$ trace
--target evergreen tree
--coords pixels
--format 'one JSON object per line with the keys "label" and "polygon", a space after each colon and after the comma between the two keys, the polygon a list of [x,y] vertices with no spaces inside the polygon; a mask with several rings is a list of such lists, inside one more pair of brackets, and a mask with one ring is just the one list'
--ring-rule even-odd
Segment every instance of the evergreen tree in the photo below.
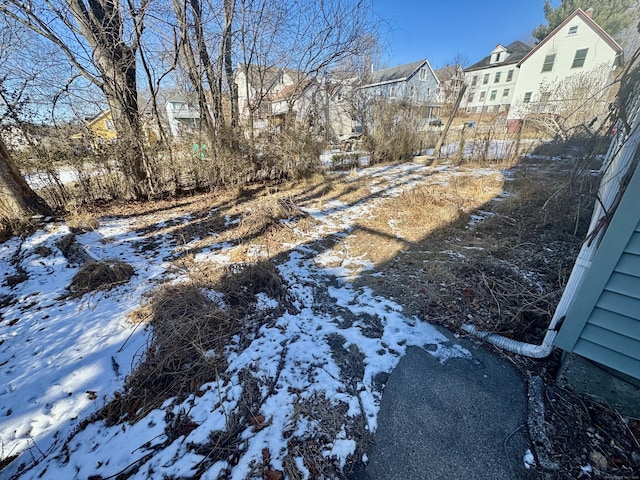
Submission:
{"label": "evergreen tree", "polygon": [[594,9],[592,19],[611,36],[615,38],[636,21],[637,21],[638,13],[636,8],[637,0],[561,0],[557,7],[553,7],[550,1],[546,0],[544,6],[544,13],[547,23],[539,26],[533,30],[532,34],[538,41],[542,40],[550,33],[578,8],[586,11],[590,8]]}

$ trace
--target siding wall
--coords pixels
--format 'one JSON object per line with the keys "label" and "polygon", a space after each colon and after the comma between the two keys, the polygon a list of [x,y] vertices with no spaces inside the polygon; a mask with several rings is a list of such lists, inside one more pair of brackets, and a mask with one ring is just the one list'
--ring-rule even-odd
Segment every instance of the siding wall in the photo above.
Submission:
{"label": "siding wall", "polygon": [[437,97],[438,81],[429,67],[425,65],[423,68],[425,72],[425,76],[423,80],[419,69],[411,78],[376,85],[366,86],[362,88],[366,95],[372,98],[379,97],[390,99],[405,100],[412,102],[428,104],[437,104]]}
{"label": "siding wall", "polygon": [[[469,86],[463,100],[462,106],[470,113],[477,112],[489,112],[504,111],[508,109],[512,101],[516,86],[519,74],[519,70],[514,63],[505,65],[498,63],[489,66],[484,69],[472,71],[465,74],[466,82]],[[491,92],[496,90],[496,98],[491,101]],[[488,83],[484,85],[484,76],[489,75]],[[495,83],[496,73],[500,74],[498,82]],[[512,73],[512,79],[508,81],[510,70]]]}
{"label": "siding wall", "polygon": [[568,310],[565,321],[554,344],[564,350],[575,353],[640,380],[640,210],[637,206],[637,200],[640,196],[640,167],[635,173],[615,214],[572,305]]}

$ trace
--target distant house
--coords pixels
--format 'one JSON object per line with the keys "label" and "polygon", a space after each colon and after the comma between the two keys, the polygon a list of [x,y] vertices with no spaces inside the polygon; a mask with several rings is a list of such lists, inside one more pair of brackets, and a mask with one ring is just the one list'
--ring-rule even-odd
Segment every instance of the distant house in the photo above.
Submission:
{"label": "distant house", "polygon": [[86,122],[86,127],[96,143],[101,144],[111,142],[117,138],[117,134],[114,125],[111,112],[110,110],[106,110],[90,118]]}
{"label": "distant house", "polygon": [[270,125],[281,127],[287,122],[306,123],[310,126],[316,126],[321,120],[322,99],[323,93],[318,82],[310,79],[306,79],[296,83],[286,86],[276,93],[272,93],[267,97],[268,105],[268,110],[267,115]]}
{"label": "distant house", "polygon": [[349,78],[344,80],[329,82],[326,87],[326,109],[325,114],[330,136],[335,139],[340,140],[350,137],[359,135],[362,130],[360,123],[356,120],[356,108],[354,94],[358,79],[356,78]]}
{"label": "distant house", "polygon": [[[92,117],[85,120],[85,125],[86,129],[85,133],[77,133],[70,135],[70,139],[78,142],[78,148],[83,147],[87,148],[91,146],[95,148],[102,147],[108,144],[115,143],[118,137],[112,118],[112,114],[110,110],[105,110]],[[159,138],[159,134],[158,130],[148,118],[146,115],[143,115],[141,125],[142,132],[146,141],[150,144],[155,144]],[[87,131],[89,135],[87,139]]]}
{"label": "distant house", "polygon": [[516,41],[506,46],[498,44],[488,56],[464,70],[465,80],[468,87],[461,106],[469,113],[494,112],[500,112],[508,110],[513,98],[518,80],[521,75],[517,65],[533,48],[520,41]]}
{"label": "distant house", "polygon": [[252,118],[255,127],[259,128],[269,124],[269,116],[272,110],[271,100],[276,100],[276,109],[281,110],[284,96],[279,94],[285,87],[300,88],[291,86],[300,84],[303,80],[303,76],[301,72],[295,70],[272,66],[240,65],[237,71],[235,82],[237,87],[238,97],[239,119],[245,124]]}
{"label": "distant house", "polygon": [[452,106],[455,102],[464,84],[465,77],[463,68],[459,65],[446,65],[445,67],[435,70],[435,74],[439,82],[436,98],[438,103],[445,105]]}
{"label": "distant house", "polygon": [[170,129],[171,134],[175,139],[187,133],[193,133],[199,125],[200,113],[195,104],[187,94],[179,94],[168,99],[165,105],[165,110]]}
{"label": "distant house", "polygon": [[409,103],[428,107],[428,117],[434,117],[440,106],[437,100],[437,93],[439,85],[439,81],[427,59],[411,63],[372,72],[358,89],[369,98],[378,98],[399,101],[405,101]]}
{"label": "distant house", "polygon": [[529,114],[552,114],[558,112],[562,105],[573,99],[581,100],[589,95],[587,82],[590,76],[594,79],[596,91],[601,90],[609,81],[613,71],[622,63],[622,48],[598,25],[591,18],[591,10],[585,12],[578,8],[544,39],[519,60],[517,64],[519,72],[518,81],[513,93],[512,106],[508,115],[508,121],[512,125],[516,125]]}

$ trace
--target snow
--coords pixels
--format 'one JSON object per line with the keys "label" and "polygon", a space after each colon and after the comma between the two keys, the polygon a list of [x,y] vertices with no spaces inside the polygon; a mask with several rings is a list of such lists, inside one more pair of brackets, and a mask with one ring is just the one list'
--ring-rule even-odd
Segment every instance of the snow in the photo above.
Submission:
{"label": "snow", "polygon": [[[356,287],[352,281],[365,272],[375,272],[375,265],[365,258],[334,250],[321,250],[311,242],[324,237],[340,238],[349,234],[357,220],[368,215],[382,198],[398,195],[433,174],[447,170],[410,164],[358,170],[357,175],[368,179],[374,196],[351,205],[335,200],[320,206],[306,206],[305,211],[319,223],[313,231],[296,231],[300,239],[277,266],[292,300],[292,307],[244,338],[237,336],[226,346],[227,370],[184,400],[170,399],[134,424],[124,423],[110,426],[101,421],[81,423],[121,390],[148,343],[150,327],[130,321],[129,315],[160,282],[185,281],[185,273],[172,273],[171,260],[187,246],[162,233],[161,227],[186,221],[190,218],[163,218],[161,213],[151,214],[157,228],[150,242],[149,229],[137,232],[131,218],[102,218],[97,231],[77,235],[77,239],[95,259],[116,259],[132,264],[136,273],[128,283],[107,292],[100,292],[73,299],[66,297],[66,289],[80,265],[69,264],[55,244],[70,231],[62,224],[52,224],[23,240],[14,238],[0,245],[0,271],[3,279],[19,274],[16,261],[23,267],[28,279],[10,288],[5,281],[0,288],[0,437],[2,458],[19,455],[2,473],[10,477],[23,465],[20,479],[45,478],[84,479],[97,474],[103,479],[127,471],[136,479],[184,478],[205,467],[201,478],[262,478],[256,467],[267,448],[272,470],[282,470],[290,436],[309,437],[318,425],[318,419],[300,414],[300,407],[316,400],[345,406],[343,425],[323,448],[323,454],[342,466],[357,452],[357,439],[350,437],[349,421],[362,415],[370,432],[375,432],[382,391],[373,384],[378,374],[391,372],[409,346],[420,346],[442,362],[455,357],[469,357],[471,353],[448,341],[434,326],[404,314],[401,306],[366,287]],[[212,432],[226,432],[230,416],[242,406],[243,376],[248,372],[256,380],[262,399],[259,412],[266,420],[259,431],[248,426],[241,432],[236,462],[210,461],[196,447],[209,443]],[[195,254],[195,262],[231,263],[233,243],[216,243]],[[356,377],[344,373],[332,354],[335,348],[359,352],[363,369]],[[187,415],[196,427],[176,439],[167,436],[169,422]],[[265,312],[276,311],[277,301],[260,293],[257,307]],[[298,456],[293,460],[304,479],[311,475]],[[223,297],[217,292],[205,293],[224,307]],[[368,320],[375,319],[376,334],[366,330]],[[238,223],[227,215],[226,225]],[[253,254],[264,254],[258,244]]]}
{"label": "snow", "polygon": [[535,466],[536,464],[534,456],[530,449],[527,449],[523,457],[523,461],[525,469],[530,469],[530,468]]}

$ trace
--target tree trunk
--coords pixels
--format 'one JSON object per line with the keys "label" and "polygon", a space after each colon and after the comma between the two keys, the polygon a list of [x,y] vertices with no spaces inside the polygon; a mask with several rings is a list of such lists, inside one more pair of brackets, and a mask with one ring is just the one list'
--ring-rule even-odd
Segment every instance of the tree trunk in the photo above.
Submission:
{"label": "tree trunk", "polygon": [[34,215],[54,215],[47,203],[31,189],[22,176],[2,140],[0,138],[0,219],[10,224],[15,222],[20,223],[24,222]]}
{"label": "tree trunk", "polygon": [[238,94],[234,76],[232,61],[232,27],[235,10],[235,0],[224,0],[224,28],[222,34],[221,56],[223,60],[224,68],[230,95],[230,125],[233,131],[238,127]]}
{"label": "tree trunk", "polygon": [[153,192],[152,177],[146,157],[138,107],[136,75],[136,45],[127,45],[124,41],[124,29],[119,3],[108,0],[92,0],[87,4],[82,0],[67,0],[72,13],[78,22],[82,34],[93,50],[94,61],[102,80],[100,87],[105,94],[111,113],[114,126],[118,136],[118,141],[123,150],[123,157],[127,179],[131,184],[135,196],[139,198]]}

